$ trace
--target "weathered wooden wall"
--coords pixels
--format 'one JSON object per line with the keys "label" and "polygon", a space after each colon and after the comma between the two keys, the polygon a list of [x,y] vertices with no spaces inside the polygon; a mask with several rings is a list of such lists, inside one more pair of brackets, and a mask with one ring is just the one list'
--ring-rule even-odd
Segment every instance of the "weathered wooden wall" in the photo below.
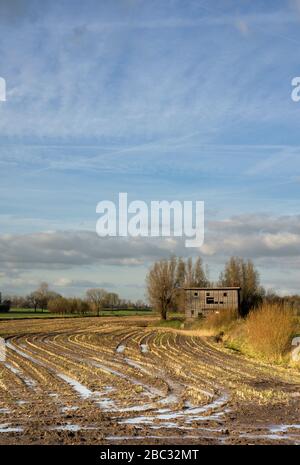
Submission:
{"label": "weathered wooden wall", "polygon": [[191,318],[196,318],[201,314],[205,315],[212,311],[217,311],[221,309],[238,309],[239,303],[239,293],[238,289],[225,289],[222,288],[218,289],[185,289],[185,311],[186,317]]}

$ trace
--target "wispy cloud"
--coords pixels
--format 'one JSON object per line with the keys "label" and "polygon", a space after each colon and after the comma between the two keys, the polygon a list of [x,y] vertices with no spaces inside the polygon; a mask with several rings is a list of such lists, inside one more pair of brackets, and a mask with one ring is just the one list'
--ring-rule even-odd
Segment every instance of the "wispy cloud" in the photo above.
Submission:
{"label": "wispy cloud", "polygon": [[[296,18],[289,12],[275,11],[256,15],[248,14],[237,17],[216,10],[215,14],[204,14],[200,7],[196,19],[188,11],[185,17],[167,17],[168,8],[161,6],[158,11],[149,7],[147,21],[137,6],[134,14],[120,20],[117,12],[113,13],[110,7],[98,6],[99,20],[95,21],[85,10],[83,15],[75,14],[65,7],[51,9],[47,4],[48,16],[37,14],[34,20],[35,28],[28,22],[3,24],[2,72],[7,78],[9,100],[0,110],[0,133],[1,137],[98,138],[133,140],[172,137],[198,131],[206,141],[214,139],[217,131],[225,131],[239,124],[253,122],[258,118],[262,121],[280,121],[283,109],[291,122],[294,115],[293,107],[289,107],[284,83],[274,92],[274,74],[279,63],[289,72],[296,64],[291,55],[285,55],[290,46],[281,39],[271,42],[259,34],[250,35],[246,43],[239,43],[237,35],[245,32],[249,24],[258,23],[262,25],[293,24]],[[259,87],[255,84],[259,77]]]}

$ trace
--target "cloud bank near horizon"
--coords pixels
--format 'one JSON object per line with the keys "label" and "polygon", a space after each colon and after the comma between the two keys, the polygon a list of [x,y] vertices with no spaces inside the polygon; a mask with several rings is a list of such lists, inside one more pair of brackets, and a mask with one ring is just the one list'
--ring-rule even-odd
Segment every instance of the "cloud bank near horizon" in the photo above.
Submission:
{"label": "cloud bank near horizon", "polygon": [[[262,281],[269,287],[278,287],[275,279],[274,286],[269,281],[270,268],[278,268],[287,267],[297,273],[300,263],[300,215],[290,215],[275,217],[270,215],[255,214],[234,216],[229,219],[209,221],[206,226],[206,235],[204,245],[198,250],[184,248],[184,239],[172,238],[99,238],[93,231],[58,231],[11,235],[0,235],[0,254],[2,258],[2,271],[1,276],[12,288],[15,282],[18,288],[27,282],[21,277],[29,271],[53,271],[53,285],[61,289],[70,288],[80,291],[89,287],[116,287],[117,283],[95,280],[61,277],[61,273],[67,274],[74,269],[101,268],[104,275],[106,267],[119,267],[119,274],[127,274],[128,269],[134,268],[143,274],[147,268],[153,261],[175,255],[184,257],[200,255],[212,268],[220,269],[230,256],[239,256],[252,259],[262,272]],[[134,284],[123,282],[126,287],[134,286]],[[143,285],[141,281],[136,283],[137,288]],[[279,290],[285,290],[283,285]]]}

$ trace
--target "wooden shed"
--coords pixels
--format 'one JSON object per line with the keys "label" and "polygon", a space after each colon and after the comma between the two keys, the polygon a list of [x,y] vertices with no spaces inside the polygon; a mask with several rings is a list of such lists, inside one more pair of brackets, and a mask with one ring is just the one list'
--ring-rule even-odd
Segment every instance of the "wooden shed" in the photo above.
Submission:
{"label": "wooden shed", "polygon": [[186,318],[196,318],[199,316],[205,316],[211,312],[216,312],[222,309],[230,309],[239,310],[240,294],[240,287],[217,287],[205,288],[191,287],[189,288],[184,288],[185,298],[185,312]]}

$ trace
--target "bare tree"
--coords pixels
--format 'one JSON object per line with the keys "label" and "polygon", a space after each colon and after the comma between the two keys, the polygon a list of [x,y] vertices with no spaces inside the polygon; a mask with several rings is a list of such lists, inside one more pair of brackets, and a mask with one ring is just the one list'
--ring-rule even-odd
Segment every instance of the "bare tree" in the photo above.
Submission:
{"label": "bare tree", "polygon": [[87,300],[90,304],[96,311],[97,312],[97,316],[99,316],[100,312],[100,311],[105,305],[107,301],[107,291],[101,288],[93,288],[95,289],[91,289],[87,290],[86,294]]}
{"label": "bare tree", "polygon": [[34,309],[35,311],[36,312],[39,305],[39,296],[37,292],[38,291],[35,291],[31,293],[27,296],[27,300],[26,298],[29,307]]}
{"label": "bare tree", "polygon": [[192,258],[188,258],[186,265],[185,272],[185,276],[184,285],[188,287],[188,286],[192,287],[193,285],[193,263]]}
{"label": "bare tree", "polygon": [[194,287],[206,287],[209,285],[209,281],[206,275],[206,273],[204,269],[202,259],[198,257],[195,262],[192,268],[191,284],[190,285]]}
{"label": "bare tree", "polygon": [[147,291],[149,300],[154,309],[161,314],[162,319],[167,320],[167,314],[170,309],[175,303],[176,292],[178,288],[177,275],[176,276],[177,262],[176,258],[172,258],[168,260],[161,260],[155,263],[150,270],[147,276]]}
{"label": "bare tree", "polygon": [[44,282],[43,282],[39,285],[38,289],[27,296],[27,301],[30,306],[35,309],[35,312],[39,307],[42,311],[46,309],[47,309],[49,301],[52,299],[60,297],[60,295],[59,294],[55,292],[50,290],[49,287],[48,283]]}
{"label": "bare tree", "polygon": [[220,275],[219,284],[223,286],[236,286],[241,287],[240,302],[240,310],[242,315],[246,315],[250,309],[256,307],[262,300],[264,294],[264,290],[260,284],[260,279],[259,274],[251,260],[247,260],[237,257],[231,257],[225,266],[224,270]]}
{"label": "bare tree", "polygon": [[110,292],[112,293],[107,293],[106,301],[105,304],[110,307],[113,308],[118,306],[120,302],[120,299],[118,294],[116,293]]}
{"label": "bare tree", "polygon": [[88,302],[82,299],[78,299],[78,313],[80,313],[82,315],[86,315],[89,311],[89,307]]}
{"label": "bare tree", "polygon": [[64,314],[69,313],[69,304],[68,299],[67,299],[63,297],[58,297],[50,300],[48,304],[48,309],[50,313],[59,313]]}
{"label": "bare tree", "polygon": [[48,304],[48,309],[51,313],[74,314],[79,314],[83,315],[88,313],[89,309],[88,302],[82,299],[78,298],[66,298],[62,296],[51,299]]}
{"label": "bare tree", "polygon": [[180,257],[177,261],[176,278],[176,280],[178,284],[178,286],[182,286],[182,288],[185,284],[187,270],[187,266],[184,260]]}

